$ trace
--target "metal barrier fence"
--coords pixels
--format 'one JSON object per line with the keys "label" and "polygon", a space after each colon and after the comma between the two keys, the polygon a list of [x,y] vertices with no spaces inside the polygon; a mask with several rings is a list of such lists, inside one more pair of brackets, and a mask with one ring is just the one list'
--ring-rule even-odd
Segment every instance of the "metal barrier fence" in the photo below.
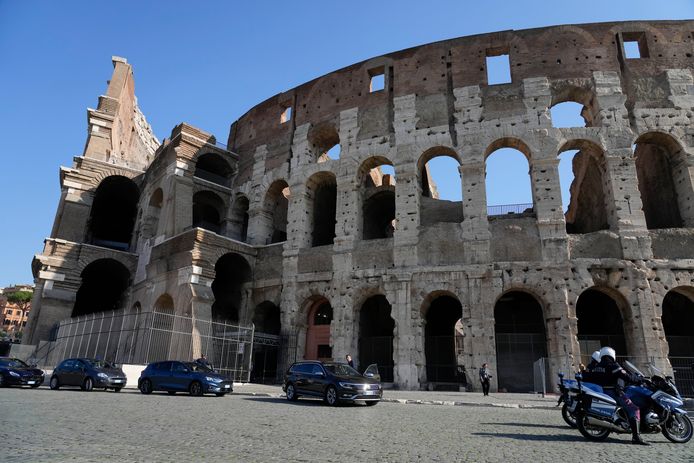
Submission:
{"label": "metal barrier fence", "polygon": [[78,357],[98,358],[121,364],[142,364],[169,359],[192,360],[204,354],[217,370],[236,381],[248,381],[250,376],[254,331],[253,327],[246,327],[215,321],[198,319],[176,315],[167,312],[119,310],[94,313],[61,321],[58,326],[55,340],[40,350],[46,354],[34,357],[37,364],[51,369],[65,358]]}
{"label": "metal barrier fence", "polygon": [[533,212],[533,203],[525,203],[521,204],[495,205],[487,206],[487,216],[496,216],[510,214],[521,214],[526,212],[531,213]]}

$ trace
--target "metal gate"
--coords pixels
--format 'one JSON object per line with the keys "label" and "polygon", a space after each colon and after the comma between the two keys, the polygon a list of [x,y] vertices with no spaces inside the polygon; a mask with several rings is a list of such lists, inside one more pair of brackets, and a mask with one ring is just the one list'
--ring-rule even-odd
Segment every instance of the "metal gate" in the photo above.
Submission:
{"label": "metal gate", "polygon": [[379,336],[377,337],[370,337],[360,338],[359,343],[359,363],[358,368],[361,372],[371,364],[377,364],[382,383],[383,382],[394,382],[393,342],[393,336]]}
{"label": "metal gate", "polygon": [[425,350],[427,381],[431,383],[458,383],[462,381],[461,376],[458,371],[458,367],[456,359],[456,353],[455,336],[427,336],[425,340]]}
{"label": "metal gate", "polygon": [[496,333],[498,388],[510,392],[532,392],[534,388],[534,363],[540,358],[546,356],[546,340],[544,334],[530,333]]}
{"label": "metal gate", "polygon": [[269,384],[274,384],[278,382],[279,376],[279,362],[282,336],[256,332],[254,335],[253,354],[251,368],[250,381],[254,383]]}

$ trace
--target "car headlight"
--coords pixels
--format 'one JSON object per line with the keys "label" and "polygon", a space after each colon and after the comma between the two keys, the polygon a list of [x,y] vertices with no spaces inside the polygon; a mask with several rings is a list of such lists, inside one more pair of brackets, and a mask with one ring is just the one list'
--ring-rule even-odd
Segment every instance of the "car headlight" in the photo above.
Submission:
{"label": "car headlight", "polygon": [[96,375],[100,378],[107,380],[109,379],[109,376],[105,373],[99,373]]}
{"label": "car headlight", "polygon": [[338,383],[340,387],[348,389],[355,389],[359,388],[359,385],[357,384],[345,382],[340,382]]}
{"label": "car headlight", "polygon": [[9,374],[12,376],[16,377],[20,377],[20,374],[13,371],[9,371]]}
{"label": "car headlight", "polygon": [[211,382],[220,382],[223,380],[219,378],[206,376],[205,379],[206,381]]}

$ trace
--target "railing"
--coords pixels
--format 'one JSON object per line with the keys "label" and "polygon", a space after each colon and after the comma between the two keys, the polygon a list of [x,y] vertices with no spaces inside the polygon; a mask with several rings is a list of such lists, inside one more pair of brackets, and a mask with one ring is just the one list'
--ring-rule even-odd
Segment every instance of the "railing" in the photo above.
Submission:
{"label": "railing", "polygon": [[524,203],[522,204],[494,205],[487,207],[487,216],[497,216],[511,214],[533,213],[533,203]]}
{"label": "railing", "polygon": [[237,381],[249,381],[254,331],[252,327],[234,325],[223,322],[196,319],[157,311],[146,311],[118,310],[100,312],[61,321],[58,326],[56,338],[46,350],[45,357],[35,359],[40,366],[52,368],[65,358],[77,357],[98,358],[121,364],[143,364],[164,360],[192,360],[204,354],[217,370]]}
{"label": "railing", "polygon": [[675,383],[681,395],[685,397],[694,397],[694,357],[668,357],[672,366],[674,375]]}
{"label": "railing", "polygon": [[230,185],[230,178],[197,167],[194,173],[194,177],[202,179],[228,188]]}

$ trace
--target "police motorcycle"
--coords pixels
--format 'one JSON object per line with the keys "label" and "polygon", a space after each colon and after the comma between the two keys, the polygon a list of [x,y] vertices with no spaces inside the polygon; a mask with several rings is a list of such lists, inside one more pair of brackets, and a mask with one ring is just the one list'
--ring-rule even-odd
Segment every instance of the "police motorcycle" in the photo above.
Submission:
{"label": "police motorcycle", "polygon": [[[641,412],[640,432],[644,434],[662,433],[669,441],[676,443],[686,443],[693,437],[693,424],[683,407],[684,403],[675,385],[672,377],[665,375],[653,365],[649,365],[652,375],[649,379],[629,362],[625,360],[623,367],[638,379],[637,383],[626,386],[624,392],[634,404],[638,406]],[[583,382],[582,374],[576,374],[579,392],[576,397],[577,405],[574,412],[578,429],[585,438],[592,441],[605,441],[611,432],[622,433],[631,433],[631,429],[626,411],[609,395],[597,390],[600,386]]]}
{"label": "police motorcycle", "polygon": [[[563,403],[561,413],[564,420],[570,427],[575,428],[577,427],[576,418],[576,413],[579,403],[578,397],[581,390],[578,381],[564,378],[566,376],[562,373],[558,373],[559,381],[558,386],[560,394],[557,404],[557,407]],[[602,389],[600,386],[590,383],[582,382],[582,386],[602,393]]]}

